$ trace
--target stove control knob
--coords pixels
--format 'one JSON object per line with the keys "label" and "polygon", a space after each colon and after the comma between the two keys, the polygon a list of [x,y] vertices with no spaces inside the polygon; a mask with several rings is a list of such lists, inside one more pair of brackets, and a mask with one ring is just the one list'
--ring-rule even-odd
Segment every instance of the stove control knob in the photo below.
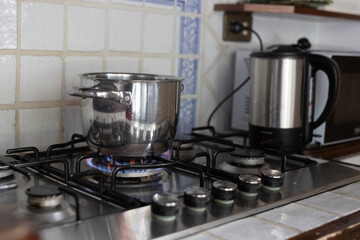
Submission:
{"label": "stove control knob", "polygon": [[284,173],[274,169],[270,169],[269,168],[265,169],[262,169],[261,172],[261,179],[263,186],[267,189],[276,191],[280,189],[280,188],[283,184],[284,178]]}
{"label": "stove control knob", "polygon": [[158,219],[164,221],[172,221],[176,219],[176,216],[179,210],[180,201],[176,195],[171,193],[158,193],[154,194],[152,199],[151,210],[154,216]]}
{"label": "stove control knob", "polygon": [[245,195],[250,196],[255,196],[257,195],[257,191],[261,186],[261,178],[255,175],[247,174],[243,174],[238,177],[238,183],[237,187],[240,191],[242,193]]}
{"label": "stove control knob", "polygon": [[209,203],[210,199],[209,192],[207,189],[199,187],[193,186],[194,187],[189,187],[184,190],[184,203],[189,209],[193,211],[200,212],[205,211],[207,206]]}
{"label": "stove control knob", "polygon": [[236,184],[233,183],[228,181],[218,180],[219,181],[215,181],[212,186],[212,195],[217,202],[225,204],[231,204],[233,203],[236,196],[236,192],[237,188]]}

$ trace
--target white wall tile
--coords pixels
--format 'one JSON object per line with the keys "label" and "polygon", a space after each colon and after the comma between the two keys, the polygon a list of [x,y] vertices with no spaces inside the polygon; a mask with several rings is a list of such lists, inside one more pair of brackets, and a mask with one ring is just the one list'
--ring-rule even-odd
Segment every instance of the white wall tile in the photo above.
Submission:
{"label": "white wall tile", "polygon": [[138,58],[130,57],[108,57],[106,60],[107,64],[106,65],[106,71],[119,72],[131,72],[135,73],[139,72],[139,60]]}
{"label": "white wall tile", "polygon": [[[203,85],[200,89],[201,92],[199,100],[198,116],[196,117],[198,118],[197,125],[200,126],[206,126],[208,118],[215,107],[217,103],[217,101],[212,95],[208,88]],[[214,126],[219,126],[217,125],[221,123],[222,118],[218,117],[219,116],[218,112],[217,114],[215,114],[211,121],[211,125]]]}
{"label": "white wall tile", "polygon": [[172,61],[171,59],[159,58],[144,58],[143,63],[143,68],[142,72],[145,73],[157,74],[168,75],[172,75]]}
{"label": "white wall tile", "polygon": [[15,103],[16,89],[16,57],[12,55],[0,55],[0,74],[1,78],[0,83],[0,104],[11,104]]}
{"label": "white wall tile", "polygon": [[173,47],[174,33],[174,16],[170,15],[148,13],[150,14],[145,15],[144,44],[144,51],[150,53],[170,53]]}
{"label": "white wall tile", "polygon": [[64,131],[65,131],[64,135],[65,141],[69,141],[71,140],[71,136],[75,133],[79,134],[83,134],[82,131],[81,125],[80,108],[79,106],[67,106],[65,108]]}
{"label": "white wall tile", "polygon": [[130,52],[136,52],[140,51],[141,43],[141,25],[142,13],[133,11],[123,10],[109,10],[109,49],[112,50]]}
{"label": "white wall tile", "polygon": [[24,109],[19,111],[20,147],[33,146],[37,147],[41,150],[45,150],[49,145],[61,142],[61,113],[60,108],[44,108],[40,109]]}
{"label": "white wall tile", "polygon": [[64,34],[64,6],[60,5],[42,3],[28,2],[22,3],[21,30],[21,48],[24,49],[49,50],[63,50]]}
{"label": "white wall tile", "polygon": [[0,152],[1,156],[7,154],[5,153],[6,149],[13,148],[15,147],[15,110],[0,110]]}
{"label": "white wall tile", "polygon": [[20,99],[23,101],[44,101],[59,100],[61,99],[62,79],[62,61],[60,57],[48,56],[21,56],[20,81]]}
{"label": "white wall tile", "polygon": [[345,216],[358,210],[360,210],[360,200],[355,199],[346,197],[338,194],[336,194],[329,192],[325,192],[325,193],[300,201],[300,203],[301,203],[312,206]]}
{"label": "white wall tile", "polygon": [[219,238],[206,233],[207,232],[203,232],[199,233],[192,235],[180,238],[183,240],[219,240]]}
{"label": "white wall tile", "polygon": [[360,182],[357,182],[334,190],[332,191],[338,193],[342,194],[346,194],[346,195],[355,197],[360,198],[360,190],[359,192],[360,186]]}
{"label": "white wall tile", "polygon": [[[319,35],[318,21],[314,21],[311,17],[306,18],[294,17],[282,15],[272,16],[257,15],[253,17],[253,29],[259,34],[263,41],[265,47],[275,44],[295,44],[299,38],[306,37],[313,45],[317,43]],[[248,44],[249,48],[259,50],[259,42],[255,35],[252,35],[252,39],[250,44]]]}
{"label": "white wall tile", "polygon": [[72,51],[99,51],[104,49],[105,44],[105,13],[104,9],[96,8],[82,7],[78,7],[70,6],[68,9],[68,49]]}
{"label": "white wall tile", "polygon": [[287,239],[297,234],[297,233],[280,227],[258,219],[249,217],[250,218],[241,219],[206,231],[221,238],[227,240],[232,240],[241,237],[241,239],[249,239],[253,240],[260,239],[258,240],[269,239],[275,240],[278,239]]}
{"label": "white wall tile", "polygon": [[202,1],[203,7],[203,11],[206,15],[210,14],[214,12],[214,4],[218,3],[222,3],[222,1],[220,0],[204,0],[206,1]]}
{"label": "white wall tile", "polygon": [[[201,91],[201,97],[203,104],[207,105],[206,112],[205,109],[200,108],[203,113],[199,120],[204,124],[210,114],[220,101],[221,101],[232,91],[233,81],[233,75],[234,73],[233,64],[231,64],[231,59],[224,55],[220,59],[208,72],[205,77],[206,79],[206,85],[203,84]],[[211,125],[218,129],[224,130],[230,128],[231,112],[231,101],[227,101],[220,107],[213,117],[211,121]],[[211,101],[209,95],[212,95],[212,99],[214,99],[216,103],[209,104]]]}
{"label": "white wall tile", "polygon": [[98,57],[87,57],[74,56],[70,57],[66,57],[66,70],[65,74],[66,80],[66,88],[65,99],[70,100],[77,100],[80,98],[70,96],[68,93],[74,86],[80,86],[80,79],[79,75],[84,73],[95,72],[99,72],[103,71],[103,63],[102,58]]}
{"label": "white wall tile", "polygon": [[332,221],[338,218],[338,216],[330,213],[314,209],[309,207],[305,207],[298,204],[292,204],[294,203],[281,207],[277,208],[273,210],[268,211],[256,216],[263,218],[280,223],[293,228],[303,231],[307,231],[314,228],[324,224],[324,223]]}
{"label": "white wall tile", "polygon": [[6,1],[0,1],[0,49],[16,49],[17,45],[17,1],[15,0],[8,0]]}
{"label": "white wall tile", "polygon": [[[217,42],[216,40],[216,36],[215,38],[212,33],[208,28],[204,26],[203,47],[206,50],[202,53],[204,54],[203,62],[204,68],[204,72],[205,72],[209,71],[211,66],[213,65],[216,58],[220,52],[220,47]],[[210,50],[211,48],[211,52]]]}
{"label": "white wall tile", "polygon": [[327,21],[329,22],[324,21],[318,23],[319,27],[318,32],[318,40],[315,46],[319,49],[331,50],[344,51],[355,51],[359,52],[360,48],[359,44],[355,44],[360,41],[360,30],[359,21],[355,21],[343,20],[338,19],[337,21]]}

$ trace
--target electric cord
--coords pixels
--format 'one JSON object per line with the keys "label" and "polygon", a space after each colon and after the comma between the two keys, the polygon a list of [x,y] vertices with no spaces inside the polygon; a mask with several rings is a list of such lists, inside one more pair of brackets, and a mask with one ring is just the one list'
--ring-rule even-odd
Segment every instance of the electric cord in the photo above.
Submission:
{"label": "electric cord", "polygon": [[260,36],[255,30],[250,27],[245,26],[242,24],[236,21],[230,23],[229,30],[232,34],[238,34],[242,32],[243,31],[249,31],[253,33],[258,38],[260,46],[260,50],[262,53],[263,49],[263,44],[262,40]]}
{"label": "electric cord", "polygon": [[[250,76],[249,76],[235,89],[226,96],[215,108],[211,113],[209,117],[207,122],[207,126],[209,127],[212,125],[210,125],[212,117],[213,117],[218,109],[228,100],[237,92],[250,80]],[[244,30],[247,30],[252,32],[258,38],[260,46],[260,50],[262,53],[263,49],[263,44],[262,40],[260,36],[256,31],[249,27],[246,27],[241,24],[237,22],[235,22],[230,24],[230,31],[234,33],[235,34],[240,32]]]}
{"label": "electric cord", "polygon": [[250,80],[250,76],[248,77],[247,77],[245,81],[242,83],[235,89],[222,100],[216,107],[212,112],[209,117],[207,123],[207,125],[209,128],[211,120],[214,115],[219,108],[238,91]]}
{"label": "electric cord", "polygon": [[247,30],[250,31],[258,38],[260,46],[260,50],[262,53],[263,49],[263,44],[262,40],[260,36],[256,31],[249,27],[243,27],[243,30]]}

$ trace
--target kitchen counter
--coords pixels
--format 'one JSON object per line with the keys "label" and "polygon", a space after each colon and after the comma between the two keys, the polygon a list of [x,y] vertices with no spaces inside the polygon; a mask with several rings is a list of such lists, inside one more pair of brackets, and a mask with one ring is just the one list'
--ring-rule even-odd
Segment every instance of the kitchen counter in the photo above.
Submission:
{"label": "kitchen counter", "polygon": [[220,240],[231,240],[240,235],[242,239],[287,239],[298,235],[302,233],[360,210],[360,181],[352,184],[339,188],[296,202],[246,218],[231,222],[185,238],[187,240],[205,239]]}
{"label": "kitchen counter", "polygon": [[[231,222],[187,237],[186,240],[208,239],[215,240],[231,240],[236,238],[247,239],[286,239],[301,235],[310,230],[350,215],[360,210],[360,181],[354,183],[292,203],[249,217]],[[345,162],[360,165],[360,141],[356,141],[351,143],[322,148],[314,150],[306,150],[304,153],[313,157]]]}

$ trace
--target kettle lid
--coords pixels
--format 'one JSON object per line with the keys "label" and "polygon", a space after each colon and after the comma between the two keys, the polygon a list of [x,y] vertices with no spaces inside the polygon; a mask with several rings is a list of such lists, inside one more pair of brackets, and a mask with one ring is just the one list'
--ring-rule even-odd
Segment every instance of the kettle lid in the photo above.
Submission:
{"label": "kettle lid", "polygon": [[307,51],[305,51],[294,46],[288,46],[284,45],[284,46],[281,45],[272,51],[262,52],[254,52],[250,54],[250,57],[254,57],[271,58],[281,58],[286,57],[297,58],[301,58],[305,57],[310,53]]}

